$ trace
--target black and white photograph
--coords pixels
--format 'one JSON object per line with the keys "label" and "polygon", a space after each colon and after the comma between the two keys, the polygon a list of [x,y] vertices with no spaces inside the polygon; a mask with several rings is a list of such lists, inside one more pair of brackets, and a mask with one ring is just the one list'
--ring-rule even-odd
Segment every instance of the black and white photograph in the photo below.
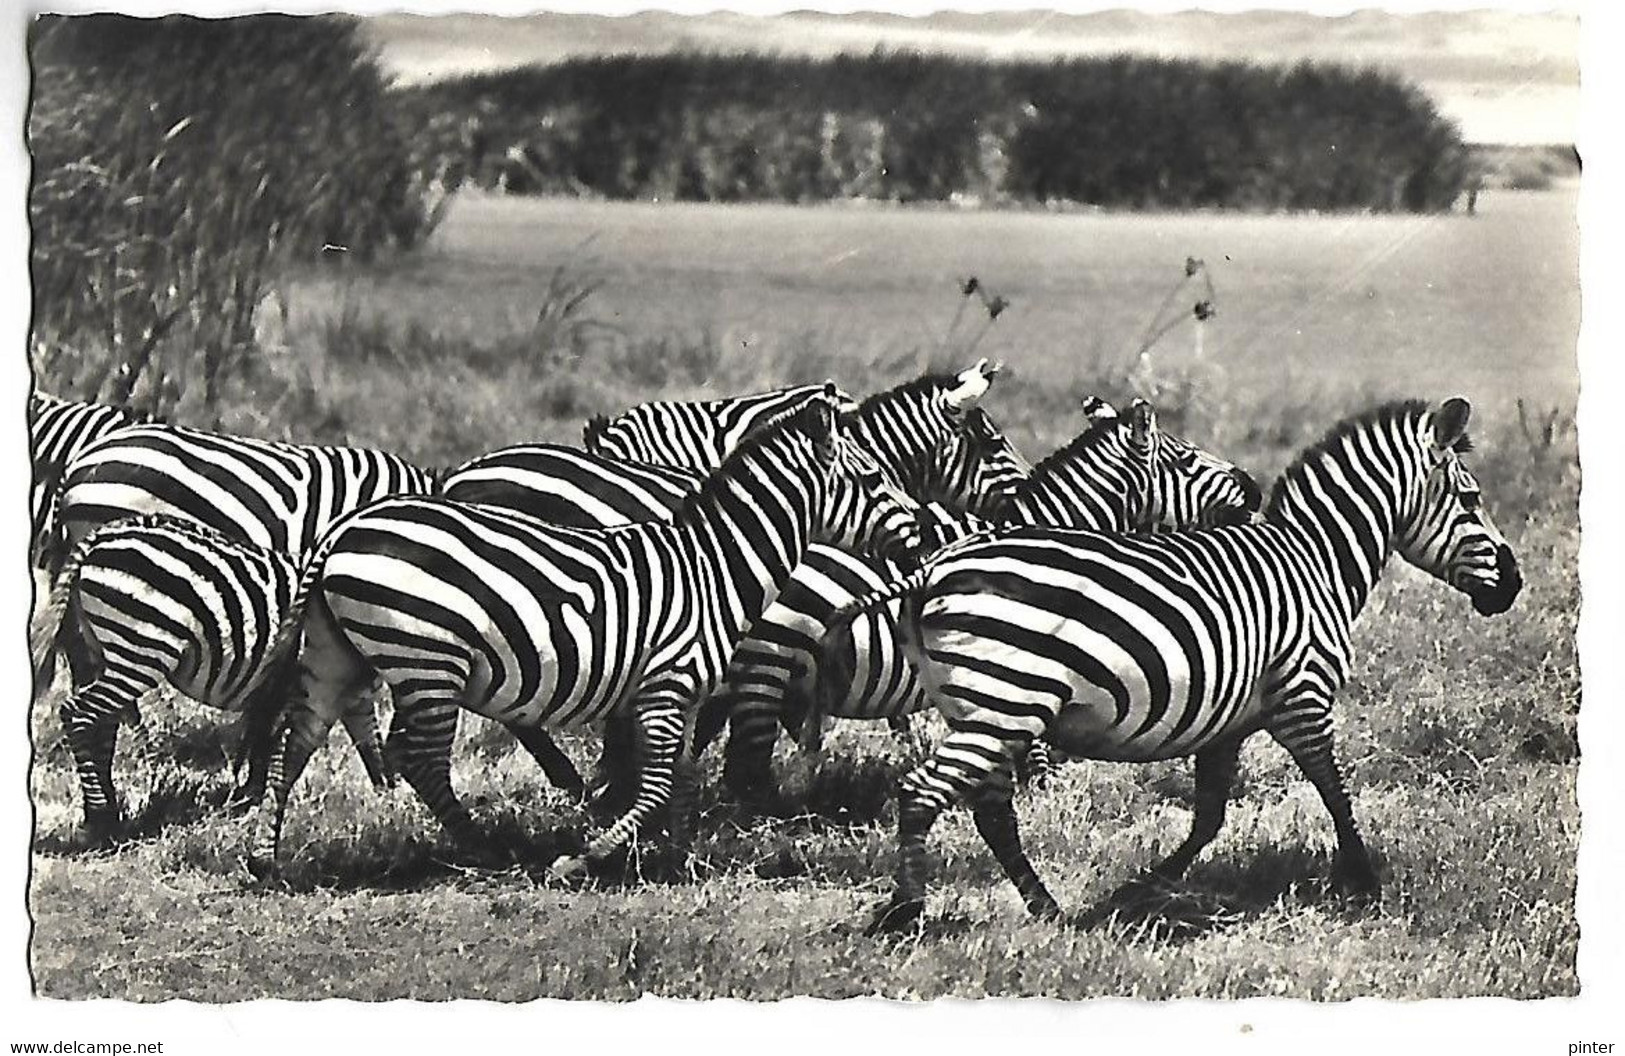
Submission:
{"label": "black and white photograph", "polygon": [[[18,22],[21,230],[12,489],[18,674],[31,704],[13,733],[26,919],[12,948],[37,1035],[75,1051],[182,1052],[135,1017],[154,1003],[377,1002],[879,999],[1058,998],[1077,1034],[1100,999],[1201,1000],[1244,1043],[1260,997],[1320,1010],[1423,1001],[1469,1030],[1544,1011],[1541,1052],[1607,1052],[1606,1015],[1552,1015],[1608,1001],[1590,921],[1617,851],[1581,852],[1622,805],[1585,784],[1608,760],[1610,695],[1591,691],[1603,578],[1581,579],[1581,425],[1590,502],[1610,387],[1581,366],[1581,221],[1597,180],[1582,127],[1581,57],[1593,25],[1581,6],[754,9],[150,9],[116,3],[31,10]],[[93,1030],[78,1010],[126,1008],[128,1026]],[[1607,282],[1586,286],[1588,322],[1613,311]],[[1505,999],[1476,1028],[1469,998]]]}

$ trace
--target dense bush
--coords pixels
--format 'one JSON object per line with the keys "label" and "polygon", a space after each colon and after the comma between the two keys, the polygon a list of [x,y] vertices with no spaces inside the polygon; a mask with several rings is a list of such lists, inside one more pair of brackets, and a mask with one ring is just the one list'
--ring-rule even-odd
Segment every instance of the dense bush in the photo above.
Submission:
{"label": "dense bush", "polygon": [[256,314],[278,267],[342,253],[365,258],[391,246],[411,247],[432,227],[431,198],[410,165],[384,82],[352,19],[267,16],[222,20],[174,17],[152,20],[99,15],[41,18],[30,32],[35,87],[27,130],[35,174],[30,196],[36,354],[66,392],[167,411],[184,398],[211,414],[219,385],[252,362]]}
{"label": "dense bush", "polygon": [[1466,152],[1457,132],[1419,91],[1389,73],[1307,63],[1288,68],[1125,57],[990,63],[952,57],[879,52],[824,60],[775,56],[677,54],[589,58],[450,81],[408,90],[403,104],[414,113],[419,165],[452,186],[467,181],[517,192],[584,193],[619,198],[794,201],[848,197],[938,201],[962,195],[983,201],[1078,202],[1108,206],[1435,210],[1449,208],[1468,178]]}

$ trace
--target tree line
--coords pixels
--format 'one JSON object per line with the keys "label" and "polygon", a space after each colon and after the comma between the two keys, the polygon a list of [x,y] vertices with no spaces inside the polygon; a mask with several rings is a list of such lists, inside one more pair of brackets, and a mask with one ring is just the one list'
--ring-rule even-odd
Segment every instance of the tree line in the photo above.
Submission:
{"label": "tree line", "polygon": [[450,185],[472,184],[522,193],[587,194],[610,198],[801,202],[845,198],[932,202],[960,198],[986,203],[1082,203],[1107,207],[1429,211],[1449,208],[1468,180],[1467,147],[1422,91],[1387,71],[1322,64],[1275,66],[1120,56],[995,63],[910,52],[879,51],[827,59],[685,53],[587,58],[424,85],[402,92],[420,165]]}

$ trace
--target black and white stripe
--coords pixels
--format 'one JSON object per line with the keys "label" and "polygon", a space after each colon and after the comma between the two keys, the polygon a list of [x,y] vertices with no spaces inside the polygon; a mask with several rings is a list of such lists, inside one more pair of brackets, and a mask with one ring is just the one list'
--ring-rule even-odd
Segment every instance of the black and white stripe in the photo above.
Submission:
{"label": "black and white stripe", "polygon": [[[817,400],[744,443],[671,522],[588,532],[552,526],[510,511],[437,499],[388,499],[345,520],[325,539],[302,584],[304,638],[298,683],[272,766],[270,793],[256,830],[251,865],[262,873],[272,868],[288,793],[352,687],[374,670],[390,684],[397,705],[389,748],[402,773],[450,830],[466,837],[473,823],[449,785],[450,735],[460,706],[512,727],[553,729],[599,722],[617,713],[633,715],[641,744],[639,786],[633,806],[587,847],[585,862],[598,862],[628,842],[640,822],[671,800],[675,767],[687,778],[691,763],[678,749],[697,702],[715,685],[736,642],[815,540],[900,554],[920,542],[912,508],[862,449],[842,435],[830,400]],[[674,818],[687,820],[686,800],[674,806]],[[559,870],[568,874],[586,866],[573,859]]]}
{"label": "black and white stripe", "polygon": [[[776,417],[795,410],[826,392],[826,384],[810,384],[781,388],[753,394],[702,401],[652,401],[637,405],[613,417],[593,416],[583,427],[583,445],[592,453],[635,462],[705,472],[716,470],[752,431]],[[852,409],[852,397],[837,393],[843,409]]]}
{"label": "black and white stripe", "polygon": [[1011,766],[1038,737],[1075,756],[1137,762],[1195,755],[1197,794],[1191,836],[1154,870],[1161,879],[1177,878],[1220,829],[1241,742],[1258,730],[1270,732],[1315,785],[1334,821],[1338,838],[1337,881],[1354,892],[1374,892],[1379,884],[1359,834],[1333,749],[1331,701],[1351,671],[1351,626],[1392,552],[1470,596],[1476,611],[1492,615],[1510,608],[1522,584],[1512,552],[1481,509],[1479,487],[1462,462],[1470,406],[1452,399],[1435,409],[1418,402],[1392,404],[1342,423],[1289,467],[1272,492],[1261,523],[1165,536],[1129,537],[1030,528],[960,546],[861,606],[905,593],[904,639],[909,655],[951,731],[929,759],[900,782],[897,889],[874,925],[896,927],[919,915],[925,894],[924,839],[938,813],[957,798],[970,802],[978,830],[1034,914],[1054,917],[1059,909],[1022,851],[1010,794]]}
{"label": "black and white stripe", "polygon": [[[940,503],[960,512],[993,509],[1032,469],[977,404],[998,371],[984,360],[963,372],[928,374],[870,397],[842,420],[854,441],[866,447],[916,501]],[[455,501],[501,506],[562,526],[592,528],[672,519],[707,477],[705,473],[625,461],[560,445],[530,444],[501,449],[478,457],[448,472],[441,493]],[[542,730],[519,728],[511,730],[559,787],[577,791],[583,783],[570,762]],[[601,770],[612,785],[621,782],[629,754],[625,719],[616,719],[607,732]]]}
{"label": "black and white stripe", "polygon": [[[143,515],[99,527],[86,536],[67,561],[46,603],[47,616],[32,642],[37,692],[50,685],[57,643],[64,635],[79,639],[79,648],[64,650],[81,659],[59,713],[81,782],[87,831],[95,844],[117,836],[121,814],[110,771],[119,724],[139,722],[138,703],[143,694],[167,682],[199,702],[229,711],[242,711],[270,671],[272,646],[293,597],[296,579],[295,562],[278,553],[225,535],[189,520],[162,515]],[[371,703],[342,716],[376,783],[383,780],[382,756]],[[253,759],[241,796],[253,799],[264,786],[264,755]]]}
{"label": "black and white stripe", "polygon": [[390,495],[432,493],[437,485],[433,474],[394,455],[375,449],[288,444],[163,425],[136,425],[87,446],[67,465],[58,513],[61,528],[75,541],[92,528],[138,513],[163,513],[192,519],[222,533],[295,558],[305,555],[335,520],[362,505]]}
{"label": "black and white stripe", "polygon": [[[871,396],[842,418],[845,429],[916,502],[940,502],[953,510],[986,513],[1032,470],[977,404],[1000,369],[984,360],[961,372],[927,374]],[[625,455],[584,452],[560,445],[530,444],[501,449],[466,462],[446,474],[442,494],[460,501],[505,506],[555,523],[583,527],[602,527],[668,518],[703,481],[710,468],[683,468],[627,460]],[[842,408],[848,399],[836,392]]]}
{"label": "black and white stripe", "polygon": [[[772,792],[771,756],[779,725],[804,729],[803,743],[816,743],[820,717],[898,720],[928,706],[922,686],[900,652],[897,635],[900,601],[871,610],[854,622],[840,652],[821,662],[821,647],[831,616],[858,597],[882,589],[898,572],[875,561],[824,548],[813,548],[778,598],[743,640],[708,711],[701,740],[723,713],[730,718],[726,773],[732,790],[752,801]],[[1119,533],[1154,528],[1181,528],[1244,519],[1259,505],[1259,490],[1246,473],[1180,438],[1159,431],[1150,405],[1138,401],[1126,421],[1100,412],[1087,430],[1043,461],[991,511],[1007,523]]]}
{"label": "black and white stripe", "polygon": [[90,444],[119,429],[150,421],[148,417],[126,408],[96,403],[70,401],[37,391],[30,393],[28,409],[32,477],[30,491],[31,529],[31,560],[38,566],[53,572],[66,554],[53,551],[56,502],[65,469],[74,456]]}

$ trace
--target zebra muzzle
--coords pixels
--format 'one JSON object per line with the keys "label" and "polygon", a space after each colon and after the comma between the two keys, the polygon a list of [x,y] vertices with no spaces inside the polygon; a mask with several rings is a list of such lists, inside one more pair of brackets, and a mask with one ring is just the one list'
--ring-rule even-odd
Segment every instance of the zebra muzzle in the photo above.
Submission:
{"label": "zebra muzzle", "polygon": [[1496,575],[1493,583],[1470,591],[1470,596],[1475,611],[1482,615],[1496,615],[1507,612],[1520,592],[1523,583],[1517,562],[1509,546],[1503,543],[1496,552]]}

